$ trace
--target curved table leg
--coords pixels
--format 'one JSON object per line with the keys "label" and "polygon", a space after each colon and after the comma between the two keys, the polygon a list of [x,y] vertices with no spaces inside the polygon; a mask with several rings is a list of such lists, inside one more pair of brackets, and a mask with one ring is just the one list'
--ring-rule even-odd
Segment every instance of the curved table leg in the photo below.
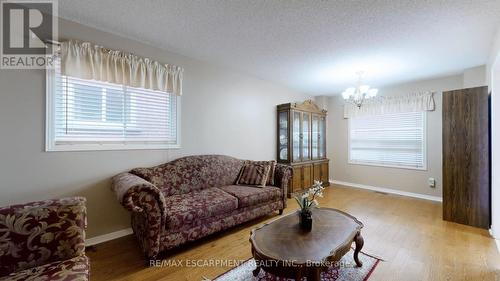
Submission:
{"label": "curved table leg", "polygon": [[254,277],[258,276],[259,273],[261,268],[260,267],[258,264],[256,267],[257,268],[252,271]]}
{"label": "curved table leg", "polygon": [[310,272],[310,276],[308,276],[307,280],[316,281],[321,281],[321,269],[319,268],[312,268]]}
{"label": "curved table leg", "polygon": [[362,248],[364,244],[364,240],[360,232],[358,232],[355,237],[354,240],[356,247],[354,253],[354,259],[356,263],[357,266],[360,267],[362,266],[362,262],[359,260],[358,255]]}
{"label": "curved table leg", "polygon": [[295,280],[297,281],[301,281],[303,277],[303,269],[301,268],[297,268],[295,272]]}

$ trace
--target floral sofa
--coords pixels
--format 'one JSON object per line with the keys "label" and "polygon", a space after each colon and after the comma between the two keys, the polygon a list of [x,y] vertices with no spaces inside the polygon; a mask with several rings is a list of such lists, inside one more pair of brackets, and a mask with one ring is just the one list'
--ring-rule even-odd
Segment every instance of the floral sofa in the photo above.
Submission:
{"label": "floral sofa", "polygon": [[113,177],[112,189],[116,194],[119,202],[128,210],[132,212],[132,227],[146,257],[153,259],[161,252],[250,220],[266,215],[278,210],[281,214],[286,205],[287,186],[292,172],[290,167],[276,163],[274,179],[274,186],[257,187],[234,185],[245,161],[227,156],[219,155],[201,155],[184,157],[152,168],[139,168]]}
{"label": "floral sofa", "polygon": [[0,281],[13,280],[51,280],[78,281],[89,280],[89,262],[85,254],[85,239],[86,215],[85,198],[77,197],[36,202],[20,205],[0,207]]}

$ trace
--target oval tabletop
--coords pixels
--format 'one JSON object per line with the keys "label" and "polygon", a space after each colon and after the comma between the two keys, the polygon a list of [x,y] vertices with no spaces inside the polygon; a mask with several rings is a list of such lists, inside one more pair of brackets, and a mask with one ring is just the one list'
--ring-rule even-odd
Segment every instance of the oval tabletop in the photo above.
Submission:
{"label": "oval tabletop", "polygon": [[363,226],[356,218],[348,214],[338,210],[329,208],[314,208],[312,211],[312,231],[307,231],[301,230],[299,226],[299,213],[298,211],[277,219],[251,231],[250,241],[254,250],[262,257],[269,259],[292,261],[296,264],[300,264],[312,261],[316,262],[327,260],[335,256],[337,250],[343,249],[350,246],[354,238]]}

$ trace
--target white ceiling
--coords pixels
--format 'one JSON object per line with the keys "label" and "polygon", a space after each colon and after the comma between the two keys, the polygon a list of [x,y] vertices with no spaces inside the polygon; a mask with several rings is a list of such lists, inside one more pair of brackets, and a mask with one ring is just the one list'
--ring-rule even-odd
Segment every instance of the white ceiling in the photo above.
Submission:
{"label": "white ceiling", "polygon": [[311,94],[329,94],[338,93],[355,82],[355,71],[362,70],[366,72],[366,82],[374,87],[458,73],[467,68],[486,64],[493,38],[500,21],[500,0],[434,0],[430,1],[390,0],[367,1],[301,0],[255,0],[237,1],[209,0],[201,1],[189,0],[145,1],[123,0],[60,0],[59,13],[61,17],[100,29],[143,41],[180,54],[230,67],[261,78],[283,84],[294,89]]}

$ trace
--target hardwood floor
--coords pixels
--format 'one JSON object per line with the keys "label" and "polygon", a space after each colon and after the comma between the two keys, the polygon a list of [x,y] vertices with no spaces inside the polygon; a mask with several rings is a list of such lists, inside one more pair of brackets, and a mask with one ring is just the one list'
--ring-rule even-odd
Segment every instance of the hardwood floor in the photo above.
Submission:
{"label": "hardwood floor", "polygon": [[[320,205],[340,209],[357,217],[365,226],[362,231],[365,241],[363,251],[383,258],[386,262],[381,262],[372,275],[369,280],[500,280],[500,256],[494,241],[485,230],[448,222],[442,220],[442,208],[440,203],[337,186],[326,189],[325,197],[320,200]],[[232,266],[214,266],[192,267],[193,261],[200,260],[245,260],[251,257],[249,235],[251,229],[269,220],[274,219],[278,215],[273,215],[268,217],[248,223],[225,232],[211,236],[171,252],[163,257],[170,261],[183,261],[183,266],[147,267],[138,245],[132,236],[128,236],[98,245],[93,249],[88,249],[87,253],[91,261],[91,280],[201,280],[205,277],[211,279],[228,270]],[[297,204],[290,199],[285,213],[295,211]]]}

